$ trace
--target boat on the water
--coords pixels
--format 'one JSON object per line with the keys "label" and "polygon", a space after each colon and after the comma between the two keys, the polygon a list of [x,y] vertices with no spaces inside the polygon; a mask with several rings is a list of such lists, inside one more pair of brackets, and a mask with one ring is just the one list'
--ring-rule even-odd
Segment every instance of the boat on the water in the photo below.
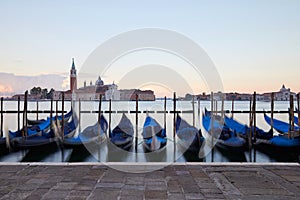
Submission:
{"label": "boat on the water", "polygon": [[[282,134],[288,133],[292,128],[289,124],[289,123],[276,119],[273,119],[273,128],[277,131]],[[267,123],[271,126],[272,126],[272,121],[271,117],[269,117],[265,112],[264,114],[264,118]],[[294,125],[294,129],[295,131],[299,131],[300,129],[300,127],[296,125]]]}
{"label": "boat on the water", "polygon": [[256,144],[256,145],[263,144],[264,144],[275,147],[282,151],[283,150],[285,149],[300,148],[300,137],[299,135],[294,137],[288,137],[288,135],[284,134],[286,135],[279,134],[281,135],[274,136],[270,139],[266,140],[262,139],[257,139]]}
{"label": "boat on the water", "polygon": [[[254,130],[254,126],[252,129],[248,126],[239,122],[231,117],[227,117],[225,114],[225,118],[224,121],[226,126],[230,129],[236,133],[240,136],[247,140],[249,139],[249,132],[251,131],[253,137]],[[269,139],[273,137],[273,130],[271,129],[267,132],[257,127],[255,128],[256,132],[256,138],[265,139]]]}
{"label": "boat on the water", "polygon": [[[275,146],[279,148],[296,148],[300,147],[300,137],[299,132],[300,128],[299,127],[295,125],[293,131],[292,128],[289,124],[283,121],[277,119],[273,119],[273,128],[280,133],[278,136],[273,136],[270,140],[266,141],[262,141],[270,145]],[[264,113],[264,118],[267,123],[271,126],[272,126],[272,119]],[[289,135],[288,133],[290,133],[290,137]]]}
{"label": "boat on the water", "polygon": [[108,125],[107,121],[103,115],[101,115],[100,118],[100,123],[98,120],[94,125],[86,127],[85,129],[76,136],[69,137],[65,137],[62,142],[63,142],[64,147],[72,148],[81,147],[95,143],[103,142],[106,138],[107,131],[108,127]]}
{"label": "boat on the water", "polygon": [[133,144],[133,139],[134,131],[133,126],[131,122],[125,114],[123,113],[122,117],[118,125],[113,129],[109,135],[110,141],[112,143],[118,147],[125,150],[129,151],[132,148]]}
{"label": "boat on the water", "polygon": [[178,142],[179,145],[186,151],[193,154],[198,155],[202,145],[204,143],[205,139],[202,135],[201,130],[189,124],[183,119],[178,115],[177,114],[176,121],[176,134],[179,139]]}
{"label": "boat on the water", "polygon": [[25,136],[29,138],[32,137],[38,136],[47,135],[50,129],[50,119],[47,119],[47,120],[39,124],[32,125],[28,126],[16,131],[13,131],[9,130],[9,138],[13,138]]}
{"label": "boat on the water", "polygon": [[[39,148],[43,146],[51,145],[55,143],[60,141],[62,136],[58,133],[62,132],[58,130],[62,127],[55,125],[54,124],[55,122],[53,121],[53,125],[51,130],[49,126],[49,130],[40,134],[31,135],[30,137],[22,136],[14,136],[10,138],[10,142],[13,148],[16,149],[32,149]],[[63,135],[64,133],[64,138],[72,137],[75,133],[76,129],[78,125],[78,121],[77,117],[75,113],[73,113],[72,117],[68,120],[71,120],[65,124],[64,123],[64,128]],[[55,121],[58,122],[59,124],[59,121]]]}
{"label": "boat on the water", "polygon": [[[45,118],[47,119],[34,120],[28,119],[27,120],[28,125],[37,125],[43,123],[49,119],[51,118],[49,117]],[[67,120],[68,122],[70,118],[73,114],[73,110],[72,108],[69,112],[64,115],[64,121],[66,124]],[[54,116],[52,117],[52,121],[53,121],[57,120],[62,121],[62,115],[57,115],[59,116]]]}
{"label": "boat on the water", "polygon": [[160,124],[153,118],[151,117],[147,114],[147,116],[144,123],[143,128],[142,137],[143,135],[143,145],[145,152],[153,152],[161,150],[166,146],[167,142],[166,134],[166,130],[162,128]]}
{"label": "boat on the water", "polygon": [[212,119],[212,117],[210,113],[204,113],[202,117],[202,124],[207,133],[208,133],[210,141],[215,140],[216,142],[216,146],[220,148],[220,149],[233,151],[237,152],[241,152],[246,150],[247,149],[247,145],[246,140],[241,137],[238,136],[235,132],[231,130],[224,124],[218,119],[222,116],[216,116],[216,118]]}

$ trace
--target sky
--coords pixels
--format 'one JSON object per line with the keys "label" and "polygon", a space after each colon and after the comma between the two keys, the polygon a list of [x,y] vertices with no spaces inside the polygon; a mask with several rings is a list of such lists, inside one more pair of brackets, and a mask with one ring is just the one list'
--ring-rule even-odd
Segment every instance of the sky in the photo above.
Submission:
{"label": "sky", "polygon": [[[145,28],[157,28],[175,31],[189,38],[203,48],[214,64],[221,78],[225,92],[263,92],[278,91],[283,83],[294,92],[300,92],[299,76],[300,72],[300,11],[300,0],[261,0],[193,1],[129,1],[58,1],[54,0],[32,1],[0,0],[0,74],[3,78],[0,82],[0,94],[17,93],[39,84],[49,88],[54,87],[58,90],[68,89],[68,77],[72,58],[75,58],[75,62],[78,73],[88,57],[99,45],[118,34],[133,30]],[[149,52],[134,53],[127,58],[123,58],[116,63],[115,71],[110,72],[102,77],[106,83],[121,82],[117,69],[131,69],[132,65],[146,65],[163,63],[169,67],[186,69],[185,80],[193,76],[186,63],[180,61],[176,58],[166,54]],[[199,80],[190,81],[193,93],[208,92],[208,88]],[[94,82],[100,74],[94,73]],[[46,77],[48,74],[49,78],[40,81],[40,77]],[[77,85],[83,86],[82,79]],[[182,90],[179,83],[177,90]],[[146,87],[151,88],[151,84]]]}

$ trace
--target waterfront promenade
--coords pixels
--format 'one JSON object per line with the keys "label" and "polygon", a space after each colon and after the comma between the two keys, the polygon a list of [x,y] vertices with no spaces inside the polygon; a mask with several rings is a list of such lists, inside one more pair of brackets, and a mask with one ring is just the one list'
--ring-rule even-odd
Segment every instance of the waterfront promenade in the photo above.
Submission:
{"label": "waterfront promenade", "polygon": [[[234,164],[210,163],[179,163],[160,168],[158,163],[136,164],[112,163],[113,168],[101,163],[26,163],[18,164],[2,163],[0,166],[0,193],[1,199],[111,199],[219,199],[300,199],[300,164],[285,164],[281,163],[277,164],[242,164],[238,163]],[[124,170],[128,169],[138,171],[144,173],[131,173],[115,170],[116,167]],[[142,171],[152,171],[147,173]],[[158,169],[153,172],[152,169]]]}

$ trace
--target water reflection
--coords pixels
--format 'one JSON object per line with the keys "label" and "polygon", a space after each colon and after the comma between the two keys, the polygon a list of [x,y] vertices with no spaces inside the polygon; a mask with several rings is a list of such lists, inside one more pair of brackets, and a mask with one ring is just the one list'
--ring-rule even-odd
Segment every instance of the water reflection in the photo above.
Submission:
{"label": "water reflection", "polygon": [[106,144],[92,150],[92,152],[84,147],[71,149],[62,149],[58,147],[39,150],[22,150],[3,155],[0,156],[0,161],[3,162],[173,162],[175,159],[175,162],[299,162],[299,152],[290,152],[285,154],[272,151],[268,149],[253,149],[243,152],[232,152],[216,147],[208,153],[206,157],[202,158],[189,152],[182,153],[179,145],[176,144],[175,151],[165,148],[160,151],[149,154],[129,152],[110,146],[113,144]]}

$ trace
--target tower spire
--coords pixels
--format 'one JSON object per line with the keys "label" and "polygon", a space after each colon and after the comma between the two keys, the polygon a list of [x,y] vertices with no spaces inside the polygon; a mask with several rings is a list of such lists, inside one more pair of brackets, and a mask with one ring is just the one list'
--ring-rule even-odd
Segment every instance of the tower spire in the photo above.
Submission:
{"label": "tower spire", "polygon": [[74,57],[73,59],[72,57],[72,69],[75,69]]}

